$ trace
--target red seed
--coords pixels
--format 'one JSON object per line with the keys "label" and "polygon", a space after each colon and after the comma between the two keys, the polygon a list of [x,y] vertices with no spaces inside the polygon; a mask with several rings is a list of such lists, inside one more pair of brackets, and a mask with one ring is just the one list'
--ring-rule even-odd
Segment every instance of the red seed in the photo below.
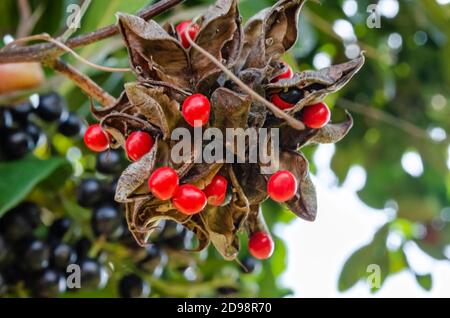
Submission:
{"label": "red seed", "polygon": [[180,42],[185,49],[189,48],[190,44],[187,38],[186,33],[186,29],[189,28],[188,33],[191,39],[195,40],[200,29],[199,25],[196,24],[192,24],[192,21],[187,20],[189,21],[183,21],[179,23],[176,27],[176,31],[178,32],[180,38]]}
{"label": "red seed", "polygon": [[226,178],[220,175],[216,175],[211,182],[203,191],[208,199],[208,203],[211,205],[216,206],[220,206],[224,202],[227,192],[227,190],[228,182]]}
{"label": "red seed", "polygon": [[274,243],[272,239],[268,233],[264,232],[255,232],[250,238],[248,245],[249,250],[252,256],[258,259],[265,259],[269,258],[272,254],[274,249]]}
{"label": "red seed", "polygon": [[210,115],[211,105],[210,107],[210,102],[207,97],[201,94],[194,94],[184,100],[182,107],[182,113],[184,118],[190,125],[194,127],[198,127],[203,126],[208,123]]}
{"label": "red seed", "polygon": [[155,197],[161,200],[166,200],[171,199],[174,195],[178,188],[179,182],[179,178],[177,172],[173,169],[169,167],[162,167],[155,170],[151,175],[148,181],[148,185],[151,192]]}
{"label": "red seed", "polygon": [[297,181],[294,175],[290,172],[286,170],[282,170],[277,172],[271,176],[268,182],[267,187],[267,191],[271,199],[278,202],[284,202],[289,200],[293,198],[297,192]]}
{"label": "red seed", "polygon": [[195,186],[190,184],[186,184],[180,186],[172,199],[172,203],[176,209],[180,212],[184,214],[191,215],[196,214],[202,211],[205,207],[207,203],[207,199],[205,194],[201,190]]}
{"label": "red seed", "polygon": [[140,131],[136,131],[131,133],[127,138],[125,146],[126,152],[129,158],[135,161],[139,160],[143,156],[149,152],[152,148],[154,144],[154,140],[152,136],[145,132]]}
{"label": "red seed", "polygon": [[331,116],[331,112],[330,111],[326,104],[322,103],[318,103],[313,105],[305,107],[302,112],[302,120],[306,126],[310,128],[317,129],[324,127],[330,120]]}
{"label": "red seed", "polygon": [[87,147],[93,151],[97,152],[101,152],[107,150],[109,147],[109,141],[108,134],[101,128],[100,124],[94,124],[90,126],[89,126],[86,131],[84,135],[84,141]]}

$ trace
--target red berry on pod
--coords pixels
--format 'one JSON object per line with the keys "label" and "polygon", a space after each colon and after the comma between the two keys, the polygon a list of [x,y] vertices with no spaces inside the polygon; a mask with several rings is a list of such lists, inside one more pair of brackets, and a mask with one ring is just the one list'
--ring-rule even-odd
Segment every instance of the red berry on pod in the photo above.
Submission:
{"label": "red berry on pod", "polygon": [[97,152],[101,152],[107,150],[109,147],[109,141],[108,134],[101,128],[100,124],[94,124],[90,126],[89,126],[86,131],[84,135],[84,141],[87,147],[93,151]]}
{"label": "red berry on pod", "polygon": [[210,102],[207,97],[201,94],[194,94],[185,99],[182,106],[182,113],[184,118],[191,126],[195,127],[204,126],[209,120],[211,107]]}
{"label": "red berry on pod", "polygon": [[272,200],[279,202],[284,202],[289,200],[293,198],[297,192],[298,185],[295,176],[290,172],[286,170],[282,170],[277,172],[270,177],[267,186],[267,190],[268,194]]}
{"label": "red berry on pod", "polygon": [[154,139],[149,133],[140,131],[136,131],[131,133],[128,137],[125,144],[126,152],[129,158],[135,161],[139,160],[143,156],[149,152],[152,148],[154,144]]}
{"label": "red berry on pod", "polygon": [[151,175],[148,181],[148,185],[151,192],[155,197],[161,200],[167,200],[172,198],[177,190],[179,185],[179,178],[177,172],[173,168],[167,167],[162,167],[155,170]]}
{"label": "red berry on pod", "polygon": [[172,203],[177,210],[182,213],[187,215],[191,215],[196,214],[202,211],[205,207],[207,203],[207,199],[205,194],[197,187],[193,185],[189,184],[184,184],[179,187],[172,199]]}
{"label": "red berry on pod", "polygon": [[283,79],[292,78],[293,76],[293,71],[291,67],[287,64],[283,62],[283,63],[285,66],[286,67],[284,72],[280,74],[271,80],[272,84],[273,83],[277,82]]}
{"label": "red berry on pod", "polygon": [[220,175],[216,175],[211,182],[203,191],[208,199],[208,203],[211,205],[216,206],[221,206],[225,200],[226,194],[227,194],[227,190],[228,182],[226,178]]}
{"label": "red berry on pod", "polygon": [[313,105],[305,107],[302,112],[302,120],[305,125],[310,128],[317,129],[324,127],[330,120],[331,116],[331,112],[325,103],[318,103]]}
{"label": "red berry on pod", "polygon": [[186,32],[192,40],[196,40],[195,39],[200,29],[199,25],[195,24],[192,24],[192,21],[187,20],[189,21],[183,21],[179,23],[176,27],[176,31],[178,32],[182,46],[186,49],[190,47],[190,44],[187,38]]}
{"label": "red berry on pod", "polygon": [[260,231],[262,232],[257,232],[253,234],[250,238],[248,245],[249,251],[254,258],[261,259],[265,259],[269,258],[272,254],[274,249],[274,243],[272,239],[268,233]]}

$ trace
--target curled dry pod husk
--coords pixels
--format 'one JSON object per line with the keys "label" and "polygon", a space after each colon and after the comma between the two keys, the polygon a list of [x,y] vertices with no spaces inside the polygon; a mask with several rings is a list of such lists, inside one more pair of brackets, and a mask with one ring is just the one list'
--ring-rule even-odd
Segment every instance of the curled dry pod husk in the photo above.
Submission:
{"label": "curled dry pod husk", "polygon": [[[257,231],[268,232],[260,207],[267,198],[267,180],[275,171],[267,170],[268,163],[259,158],[251,163],[249,152],[256,144],[248,137],[243,144],[244,152],[240,153],[233,143],[222,145],[222,150],[244,161],[240,163],[227,162],[223,158],[213,162],[198,161],[203,152],[214,151],[206,141],[199,150],[191,140],[193,154],[183,154],[181,162],[173,162],[171,153],[178,151],[177,144],[171,137],[176,128],[183,127],[192,133],[192,129],[181,116],[181,105],[190,94],[201,93],[207,96],[211,102],[211,116],[207,128],[214,128],[211,138],[216,134],[226,135],[227,128],[240,129],[254,128],[259,136],[264,130],[279,129],[280,141],[268,133],[266,154],[273,155],[277,146],[280,154],[269,164],[293,173],[298,183],[298,191],[293,199],[284,204],[300,218],[310,221],[316,219],[317,209],[316,192],[310,177],[308,161],[299,150],[308,145],[339,142],[349,131],[353,124],[350,114],[342,123],[331,123],[320,129],[292,129],[285,120],[277,117],[262,103],[250,96],[239,84],[234,82],[208,57],[194,47],[184,49],[172,24],[161,26],[153,20],[147,21],[132,15],[119,13],[117,23],[129,56],[130,64],[137,78],[136,82],[126,84],[116,104],[102,109],[91,106],[92,113],[112,136],[111,147],[123,147],[129,134],[137,130],[146,131],[154,137],[155,144],[151,151],[125,169],[119,180],[115,198],[126,206],[126,217],[130,230],[139,244],[146,245],[152,231],[165,219],[180,223],[195,234],[199,243],[195,250],[201,250],[211,242],[225,259],[232,260],[237,257],[240,247],[238,234],[242,231],[251,234]],[[298,72],[291,78],[274,81],[275,77],[286,71],[286,66],[281,59],[284,53],[293,46],[298,37],[298,19],[305,0],[283,0],[255,15],[243,27],[236,0],[219,0],[196,21],[199,31],[194,42],[205,50],[256,93],[268,99],[274,94],[293,89],[301,92],[298,102],[285,113],[300,120],[303,107],[322,101],[326,96],[339,90],[360,70],[364,62],[362,55],[354,60],[323,69]],[[204,210],[193,216],[185,215],[176,210],[170,201],[161,201],[151,195],[146,182],[153,171],[162,166],[172,167],[179,173],[180,183],[191,183],[204,190],[218,173],[228,180],[231,199],[219,207],[207,205]]]}

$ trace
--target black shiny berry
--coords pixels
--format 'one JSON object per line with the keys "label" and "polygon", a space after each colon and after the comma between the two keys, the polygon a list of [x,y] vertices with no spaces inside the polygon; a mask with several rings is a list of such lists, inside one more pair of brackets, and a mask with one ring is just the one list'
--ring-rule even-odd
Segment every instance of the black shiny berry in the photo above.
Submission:
{"label": "black shiny berry", "polygon": [[7,284],[1,272],[0,275],[0,296],[5,295],[7,291]]}
{"label": "black shiny berry", "polygon": [[217,289],[217,293],[220,295],[224,296],[228,296],[234,294],[235,294],[239,291],[236,288],[232,287],[220,287],[218,288]]}
{"label": "black shiny berry", "polygon": [[111,182],[103,184],[103,196],[105,201],[114,201],[115,194],[117,186],[118,180],[117,178],[116,178],[111,181]]}
{"label": "black shiny berry", "polygon": [[38,107],[37,105],[36,111],[37,115],[43,120],[48,122],[52,122],[58,120],[61,116],[66,106],[64,101],[61,96],[54,92],[48,94],[40,95],[39,102]]}
{"label": "black shiny berry", "polygon": [[93,259],[87,258],[80,262],[81,278],[81,287],[84,289],[92,289],[103,288],[107,281],[107,274],[105,269],[100,263]]}
{"label": "black shiny berry", "polygon": [[144,257],[137,263],[138,268],[148,273],[153,275],[151,276],[160,276],[168,260],[168,256],[163,249],[156,245],[151,245],[146,248],[146,253]]}
{"label": "black shiny berry", "polygon": [[29,115],[33,112],[34,108],[30,102],[24,102],[14,106],[11,108],[12,114],[14,118],[15,119],[19,121],[25,121],[27,120]]}
{"label": "black shiny berry", "polygon": [[39,273],[37,277],[34,280],[32,286],[33,294],[35,297],[46,298],[55,298],[66,290],[66,282],[64,277],[59,271],[52,269],[45,269],[43,272]]}
{"label": "black shiny berry", "polygon": [[119,293],[120,297],[125,298],[147,298],[150,293],[150,287],[142,278],[135,274],[130,274],[125,276],[120,280],[119,285]]}
{"label": "black shiny berry", "polygon": [[3,262],[6,258],[8,253],[8,248],[7,244],[1,235],[0,236],[0,268]]}
{"label": "black shiny berry", "polygon": [[280,92],[279,95],[282,100],[290,104],[296,105],[303,97],[304,99],[304,91],[300,89],[293,87],[295,88],[290,88],[285,92]]}
{"label": "black shiny berry", "polygon": [[103,198],[102,187],[101,182],[95,179],[90,178],[82,180],[77,190],[77,201],[80,206],[85,207],[93,207],[97,205],[101,202]]}
{"label": "black shiny berry", "polygon": [[4,215],[0,220],[0,230],[7,241],[14,242],[18,241],[25,237],[30,235],[35,227],[34,225],[37,223],[36,219],[33,217],[31,212],[26,213],[25,214],[26,210],[21,210],[19,206],[11,210]]}
{"label": "black shiny berry", "polygon": [[163,241],[162,244],[163,244],[168,247],[173,249],[180,250],[190,249],[192,245],[193,233],[185,229],[183,229],[183,231],[179,234]]}
{"label": "black shiny berry", "polygon": [[25,125],[25,130],[29,136],[30,136],[36,146],[40,138],[43,133],[40,127],[35,124],[31,122],[27,122],[26,127]]}
{"label": "black shiny berry", "polygon": [[50,255],[50,249],[48,245],[44,242],[33,238],[30,238],[21,244],[19,256],[20,256],[20,264],[23,270],[30,272],[36,272],[45,269],[49,265]]}
{"label": "black shiny berry", "polygon": [[77,259],[77,256],[73,248],[69,245],[64,243],[60,243],[60,244],[55,245],[52,250],[51,259],[51,264],[57,268],[62,270],[64,271],[66,270],[68,265],[71,264],[75,263]]}
{"label": "black shiny berry", "polygon": [[94,209],[91,221],[92,228],[94,232],[98,237],[102,235],[108,238],[115,238],[119,237],[123,230],[122,224],[122,214],[119,210],[114,204],[110,203],[105,203]]}
{"label": "black shiny berry", "polygon": [[104,174],[115,174],[120,173],[123,169],[123,164],[122,166],[124,156],[122,151],[118,150],[111,150],[102,152],[97,155],[96,166],[96,170]]}
{"label": "black shiny berry", "polygon": [[17,159],[21,158],[31,151],[34,147],[34,143],[32,137],[25,131],[17,129],[9,129],[3,133],[1,137],[1,145],[4,154],[7,158],[12,159]]}
{"label": "black shiny berry", "polygon": [[245,274],[249,274],[254,272],[259,265],[259,263],[253,258],[249,256],[247,256],[241,260],[242,266],[241,271]]}
{"label": "black shiny berry", "polygon": [[81,237],[75,244],[75,249],[77,256],[77,261],[79,262],[88,257],[89,253],[90,250],[92,246],[92,242],[87,238],[85,237]]}
{"label": "black shiny berry", "polygon": [[50,227],[49,231],[49,235],[51,239],[61,240],[69,230],[72,225],[72,219],[62,217],[54,221]]}
{"label": "black shiny berry", "polygon": [[77,115],[73,113],[69,113],[67,117],[62,119],[59,124],[58,127],[58,131],[62,134],[68,137],[72,137],[77,135],[81,132],[83,125],[81,118]]}
{"label": "black shiny berry", "polygon": [[18,213],[23,215],[26,219],[33,229],[38,227],[41,223],[41,209],[36,203],[27,201],[24,201],[13,209],[14,213]]}
{"label": "black shiny berry", "polygon": [[163,228],[159,236],[161,240],[166,240],[182,234],[184,230],[184,227],[180,224],[176,222],[167,220],[164,224]]}
{"label": "black shiny berry", "polygon": [[0,130],[6,129],[7,128],[11,128],[13,125],[13,117],[10,110],[6,108],[0,108]]}

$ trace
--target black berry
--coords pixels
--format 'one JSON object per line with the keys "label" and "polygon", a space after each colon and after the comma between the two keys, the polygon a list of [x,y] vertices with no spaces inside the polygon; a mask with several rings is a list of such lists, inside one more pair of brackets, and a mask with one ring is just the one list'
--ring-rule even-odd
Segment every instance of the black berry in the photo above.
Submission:
{"label": "black berry", "polygon": [[125,276],[120,280],[119,285],[119,293],[122,298],[143,298],[147,297],[150,293],[150,287],[142,278],[135,274],[130,274]]}
{"label": "black berry", "polygon": [[80,262],[81,278],[81,284],[82,288],[91,289],[103,288],[107,281],[107,277],[106,270],[95,260],[88,258],[85,259]]}
{"label": "black berry", "polygon": [[26,241],[22,243],[20,255],[20,263],[23,269],[28,272],[36,272],[45,269],[49,265],[50,253],[50,248],[45,242],[32,238],[26,239]]}
{"label": "black berry", "polygon": [[43,133],[40,127],[39,127],[35,124],[31,122],[27,122],[25,129],[27,133],[31,138],[33,140],[34,144],[37,144],[40,138]]}
{"label": "black berry", "polygon": [[122,163],[123,156],[122,151],[116,150],[111,150],[102,152],[97,155],[96,166],[96,170],[104,174],[115,174],[120,173],[123,169]]}
{"label": "black berry", "polygon": [[39,103],[37,109],[36,107],[36,112],[39,117],[45,121],[50,122],[58,120],[61,116],[63,111],[65,108],[65,103],[63,99],[58,94],[53,92],[45,95],[40,95]]}
{"label": "black berry", "polygon": [[8,250],[7,244],[1,235],[0,236],[0,267],[7,256]]}
{"label": "black berry", "polygon": [[54,246],[52,251],[51,260],[52,265],[59,269],[65,271],[68,265],[71,264],[75,263],[77,256],[75,252],[71,246],[67,244],[63,243],[61,243]]}
{"label": "black berry", "polygon": [[282,100],[290,104],[296,105],[303,97],[304,99],[304,91],[300,89],[296,88],[289,88],[287,92],[280,92],[279,95]]}
{"label": "black berry", "polygon": [[167,255],[163,249],[156,245],[151,245],[146,248],[146,254],[137,264],[138,268],[154,276],[160,276],[164,268],[167,263],[168,259]]}
{"label": "black berry", "polygon": [[64,236],[69,230],[72,224],[72,220],[68,218],[60,218],[56,220],[55,220],[50,227],[49,232],[49,234],[52,239],[61,240]]}
{"label": "black berry", "polygon": [[35,297],[48,298],[56,298],[59,294],[64,292],[66,288],[66,283],[63,275],[59,272],[53,269],[46,269],[36,277],[33,283],[32,290],[33,288],[33,293]]}
{"label": "black berry", "polygon": [[87,238],[85,237],[81,237],[75,244],[75,249],[77,256],[77,261],[79,262],[84,259],[88,257],[89,252],[92,246],[92,242]]}
{"label": "black berry", "polygon": [[91,222],[94,233],[98,236],[103,235],[109,238],[121,236],[120,235],[123,229],[122,224],[122,216],[118,208],[114,204],[110,203],[106,203],[96,208],[93,212],[92,218]]}
{"label": "black berry", "polygon": [[80,133],[83,126],[83,123],[80,117],[73,113],[69,113],[67,117],[68,118],[65,118],[59,123],[58,130],[60,133],[68,137],[72,137],[77,135]]}
{"label": "black berry", "polygon": [[22,121],[27,121],[29,114],[31,114],[33,111],[33,107],[30,102],[24,102],[14,106],[11,108],[13,117],[17,120]]}
{"label": "black berry", "polygon": [[15,242],[31,234],[33,230],[32,226],[30,224],[24,215],[20,214],[13,210],[11,210],[4,216],[0,220],[0,229],[3,234],[5,239],[11,242]]}
{"label": "black berry", "polygon": [[98,180],[89,178],[91,179],[84,179],[80,184],[77,191],[77,201],[80,206],[85,207],[94,207],[102,201],[103,196],[101,183]]}
{"label": "black berry", "polygon": [[255,259],[249,256],[248,256],[244,258],[243,258],[241,262],[243,267],[241,270],[242,272],[248,274],[253,273],[259,264]]}
{"label": "black berry", "polygon": [[3,151],[6,157],[10,159],[18,159],[24,156],[34,148],[34,143],[30,135],[25,131],[17,129],[9,129],[3,134],[1,143],[2,145]]}

